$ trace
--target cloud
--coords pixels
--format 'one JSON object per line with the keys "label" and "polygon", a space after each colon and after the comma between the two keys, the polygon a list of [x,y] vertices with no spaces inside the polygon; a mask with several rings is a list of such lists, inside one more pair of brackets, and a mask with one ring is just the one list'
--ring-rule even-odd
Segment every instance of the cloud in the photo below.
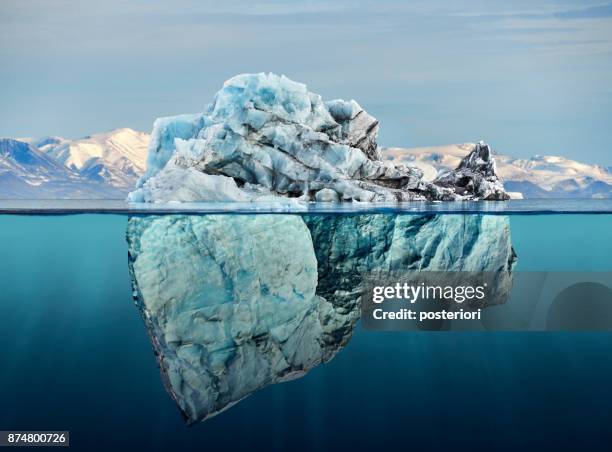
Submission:
{"label": "cloud", "polygon": [[486,5],[477,5],[477,9],[472,9],[469,5],[464,3],[461,9],[450,14],[460,17],[477,17],[490,20],[510,18],[533,19],[548,19],[552,18],[567,19],[606,17],[612,17],[612,3],[597,3],[585,6],[585,2],[561,4],[556,3],[542,4],[542,2],[505,2],[501,3],[494,1]]}

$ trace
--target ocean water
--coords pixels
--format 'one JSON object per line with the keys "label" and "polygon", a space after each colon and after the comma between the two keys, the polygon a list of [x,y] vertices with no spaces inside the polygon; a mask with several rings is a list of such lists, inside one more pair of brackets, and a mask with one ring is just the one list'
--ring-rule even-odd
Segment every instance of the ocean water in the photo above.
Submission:
{"label": "ocean water", "polygon": [[[0,430],[70,430],[72,449],[93,451],[126,448],[136,450],[336,450],[446,450],[458,447],[504,450],[559,447],[610,450],[612,417],[612,332],[373,332],[357,327],[351,341],[329,362],[313,369],[303,378],[262,389],[214,418],[187,428],[177,407],[164,388],[149,337],[133,300],[127,258],[127,213],[86,213],[65,215],[0,215]],[[516,271],[612,271],[612,215],[602,208],[586,213],[539,212],[528,208],[527,215],[508,212],[512,242],[518,256]]]}

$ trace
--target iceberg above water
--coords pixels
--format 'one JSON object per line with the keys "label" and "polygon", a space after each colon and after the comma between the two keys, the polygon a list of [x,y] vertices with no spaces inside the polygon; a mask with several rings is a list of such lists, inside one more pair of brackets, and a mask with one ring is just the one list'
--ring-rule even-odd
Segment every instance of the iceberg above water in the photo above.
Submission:
{"label": "iceberg above water", "polygon": [[509,294],[515,257],[510,240],[508,217],[482,215],[415,215],[373,214],[342,216],[310,215],[245,215],[173,215],[130,217],[128,225],[129,264],[135,300],[144,320],[156,354],[166,388],[190,424],[216,415],[261,388],[300,377],[313,368],[332,359],[349,341],[360,315],[360,296],[367,272],[387,272],[401,270],[451,270],[499,272],[498,292]]}
{"label": "iceberg above water", "polygon": [[453,170],[430,182],[423,181],[423,172],[415,167],[381,160],[377,139],[379,123],[355,101],[333,100],[325,103],[319,95],[308,91],[305,85],[276,74],[240,74],[227,81],[204,113],[163,118],[155,121],[148,153],[147,170],[128,199],[134,202],[174,202],[271,200],[286,197],[310,201],[340,201],[387,202],[421,200],[509,199],[495,171],[495,164],[488,146],[482,143]]}

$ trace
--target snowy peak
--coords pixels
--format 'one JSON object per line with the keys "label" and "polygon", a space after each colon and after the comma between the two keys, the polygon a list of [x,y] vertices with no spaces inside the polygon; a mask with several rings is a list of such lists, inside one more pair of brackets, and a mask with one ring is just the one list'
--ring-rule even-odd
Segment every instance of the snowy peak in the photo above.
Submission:
{"label": "snowy peak", "polygon": [[43,144],[49,142],[46,152],[69,168],[79,170],[86,165],[89,159],[98,158],[111,164],[119,162],[128,161],[135,167],[143,171],[146,165],[146,154],[149,138],[148,134],[127,128],[121,128],[75,140],[66,140],[56,137],[48,137],[43,139]]}
{"label": "snowy peak", "polygon": [[145,169],[149,134],[126,128],[122,128],[75,140],[71,140],[56,136],[48,136],[37,139],[28,138],[14,139],[0,139],[0,198],[106,198],[121,199],[132,188]]}
{"label": "snowy peak", "polygon": [[81,173],[86,177],[118,187],[131,188],[145,169],[149,135],[145,133],[126,128],[122,128],[76,140],[65,140],[55,137],[43,139],[42,145],[47,154],[70,169]]}
{"label": "snowy peak", "polygon": [[535,156],[528,159],[514,159],[507,156],[506,161],[510,167],[508,173],[508,178],[519,180],[532,180],[536,174],[540,177],[541,186],[546,189],[552,189],[560,184],[567,186],[569,180],[575,183],[580,189],[595,181],[601,181],[612,184],[612,173],[606,168],[602,166],[586,164],[562,157],[556,156]]}
{"label": "snowy peak", "polygon": [[42,152],[45,153],[65,142],[67,140],[61,137],[55,136],[48,136],[37,139],[28,141],[31,145],[35,147]]}
{"label": "snowy peak", "polygon": [[110,186],[89,181],[76,172],[70,170],[29,143],[13,139],[0,139],[0,198],[17,199],[86,198],[118,198],[121,192]]}
{"label": "snowy peak", "polygon": [[43,180],[55,177],[65,176],[69,174],[63,166],[28,143],[8,138],[2,138],[0,141],[0,172],[5,173],[10,171],[16,175],[23,176],[26,180],[36,184],[36,180]]}

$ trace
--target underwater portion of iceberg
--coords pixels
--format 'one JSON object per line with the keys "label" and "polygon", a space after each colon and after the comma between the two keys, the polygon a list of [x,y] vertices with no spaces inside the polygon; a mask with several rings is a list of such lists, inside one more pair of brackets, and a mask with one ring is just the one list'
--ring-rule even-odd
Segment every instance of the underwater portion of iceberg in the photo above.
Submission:
{"label": "underwater portion of iceberg", "polygon": [[385,275],[419,271],[432,272],[493,272],[496,276],[491,299],[506,300],[512,285],[512,271],[516,262],[516,255],[512,246],[508,217],[488,215],[423,215],[367,214],[369,215],[304,216],[310,230],[317,259],[319,276],[317,293],[340,308],[349,311],[357,309],[363,287],[364,277],[373,273]]}
{"label": "underwater portion of iceberg", "polygon": [[264,386],[298,377],[310,368],[330,359],[347,339],[337,336],[336,331],[348,331],[349,316],[337,313],[334,306],[316,294],[317,266],[309,231],[299,216],[246,215],[174,216],[130,218],[128,232],[130,263],[137,303],[141,310],[156,350],[166,385],[188,422],[206,419]]}
{"label": "underwater portion of iceberg", "polygon": [[[305,85],[274,74],[240,74],[227,81],[204,113],[157,119],[152,134],[146,172],[128,199],[134,202],[181,202],[267,200],[282,197],[289,197],[312,201],[387,201],[485,199],[509,199],[497,177],[490,153],[479,152],[476,156],[468,156],[457,171],[439,183],[422,181],[422,172],[418,168],[381,160],[377,142],[379,122],[354,101],[334,100],[325,103],[320,96],[308,91]],[[482,168],[492,169],[492,174],[481,175]]]}
{"label": "underwater portion of iceberg", "polygon": [[497,271],[502,274],[502,287],[510,282],[515,257],[510,241],[508,218],[499,216],[422,215],[370,214],[350,216],[248,215],[176,215],[131,217],[128,224],[129,263],[136,303],[143,317],[157,356],[165,384],[188,423],[204,420],[219,413],[260,388],[301,376],[310,369],[329,360],[349,342],[360,313],[362,276],[370,271],[437,270]]}

